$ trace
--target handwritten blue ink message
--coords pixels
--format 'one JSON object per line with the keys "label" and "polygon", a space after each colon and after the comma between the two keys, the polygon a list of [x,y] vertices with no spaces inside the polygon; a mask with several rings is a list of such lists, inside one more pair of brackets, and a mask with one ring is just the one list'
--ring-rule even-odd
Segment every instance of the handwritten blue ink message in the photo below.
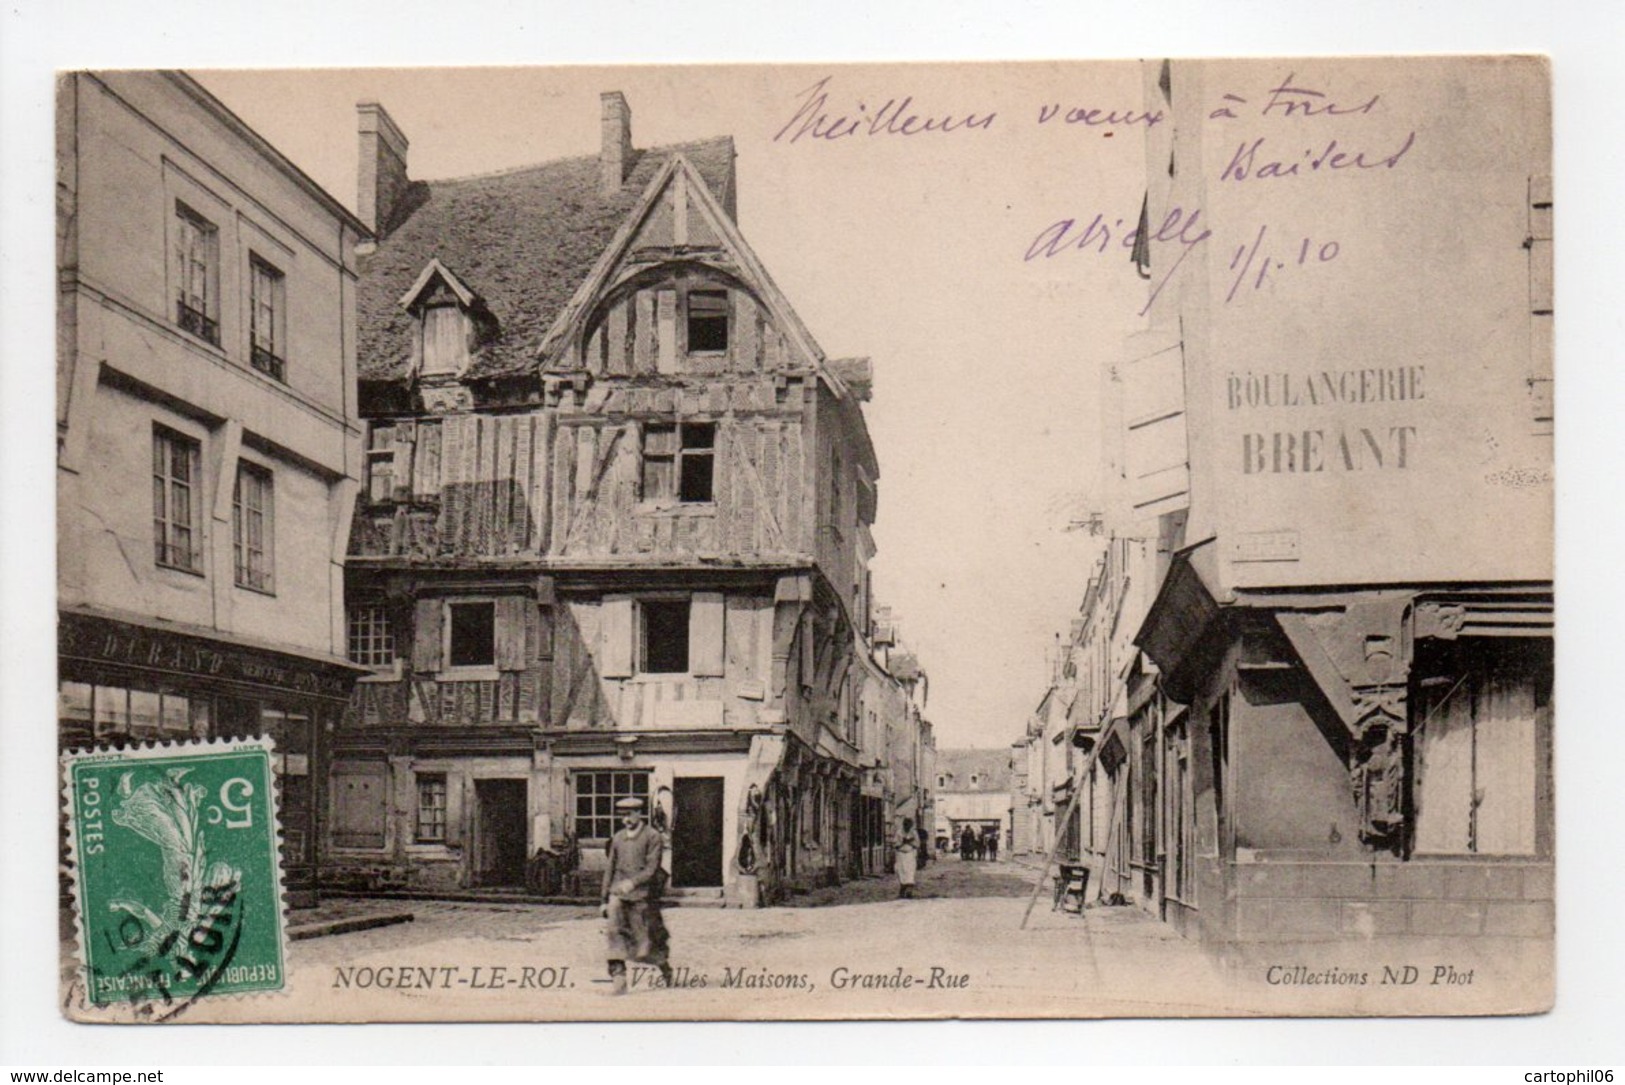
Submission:
{"label": "handwritten blue ink message", "polygon": [[[1126,217],[1064,217],[1044,225],[1023,251],[1024,263],[1078,253],[1103,255],[1115,248],[1128,253],[1143,277],[1150,279],[1150,243],[1177,243],[1179,253],[1155,283],[1139,315],[1145,315],[1197,245],[1214,244],[1215,229],[1203,223],[1203,209],[1174,207],[1165,213],[1154,230],[1144,207],[1136,223],[1125,230]],[[1280,143],[1279,137],[1244,136],[1216,178],[1220,183],[1230,184],[1293,178],[1323,172],[1351,171],[1351,175],[1398,168],[1417,142],[1414,129],[1390,149],[1351,147],[1334,137],[1300,148]],[[1333,263],[1343,253],[1343,243],[1333,238],[1286,234],[1266,223],[1249,228],[1245,240],[1235,244],[1227,266],[1232,275],[1224,304],[1263,289],[1274,277]],[[1382,101],[1380,93],[1351,104],[1340,103],[1313,86],[1299,86],[1291,73],[1267,90],[1257,106],[1239,93],[1225,92],[1207,116],[1210,122],[1241,121],[1249,117],[1307,120],[1371,115]],[[1113,123],[1153,126],[1163,119],[1160,113],[1110,113],[1103,115]],[[1040,109],[1041,121],[1056,114],[1053,108]]]}
{"label": "handwritten blue ink message", "polygon": [[[971,135],[992,131],[1002,116],[998,111],[918,105],[913,94],[891,94],[873,108],[869,96],[855,96],[842,105],[831,75],[822,77],[796,95],[790,115],[771,138],[777,143],[827,143],[855,138]],[[1148,217],[1148,207],[1136,219],[1099,213],[1058,218],[1042,226],[1027,244],[1022,257],[1026,263],[1074,254],[1104,255],[1115,248],[1128,253],[1144,278],[1150,279],[1150,244],[1177,243],[1178,255],[1157,279],[1141,315],[1148,311],[1192,252],[1203,244],[1220,245],[1202,207],[1175,207]],[[1223,185],[1278,181],[1317,174],[1360,174],[1398,169],[1417,144],[1416,130],[1384,146],[1359,146],[1347,135],[1289,142],[1278,135],[1243,134],[1215,179]],[[1281,230],[1266,223],[1244,226],[1237,240],[1224,242],[1231,278],[1225,304],[1262,290],[1277,277],[1334,263],[1345,250],[1340,240]],[[1344,102],[1290,73],[1252,98],[1233,91],[1221,92],[1206,120],[1223,126],[1252,120],[1320,122],[1335,118],[1357,119],[1378,114],[1384,104],[1381,93]],[[1096,130],[1108,137],[1119,129],[1151,130],[1168,120],[1163,110],[1049,100],[1029,114],[1033,127]]]}

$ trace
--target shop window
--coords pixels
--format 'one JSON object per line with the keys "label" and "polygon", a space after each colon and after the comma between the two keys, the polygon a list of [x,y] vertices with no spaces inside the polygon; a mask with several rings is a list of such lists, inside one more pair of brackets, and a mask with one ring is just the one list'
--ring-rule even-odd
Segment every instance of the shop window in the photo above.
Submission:
{"label": "shop window", "polygon": [[217,227],[182,202],[176,201],[175,244],[173,271],[175,288],[177,325],[189,333],[214,345],[219,346],[218,279],[219,253]]}
{"label": "shop window", "polygon": [[447,799],[448,793],[447,776],[443,773],[422,773],[417,775],[417,810],[415,840],[419,843],[444,843],[446,839],[448,804]]}
{"label": "shop window", "polygon": [[99,740],[128,737],[142,740],[207,736],[208,704],[178,694],[113,686],[93,686],[82,683],[63,683],[59,691],[61,719],[89,721],[95,738]]}
{"label": "shop window", "polygon": [[728,349],[729,333],[729,299],[726,291],[690,291],[687,296],[688,311],[687,316],[688,349],[690,353],[722,353]]}
{"label": "shop window", "polygon": [[201,574],[198,516],[199,443],[161,427],[155,427],[153,442],[153,504],[155,559],[158,565]]}
{"label": "shop window", "polygon": [[716,428],[715,423],[656,423],[644,427],[641,485],[641,499],[647,501],[677,501],[683,503],[708,503],[714,501],[714,475]]}
{"label": "shop window", "polygon": [[585,771],[574,774],[575,800],[575,833],[578,840],[607,840],[619,828],[619,815],[615,803],[630,796],[644,800],[647,808],[649,797],[649,774],[645,772],[623,771]]}
{"label": "shop window", "polygon": [[129,690],[117,687],[96,686],[94,690],[93,717],[94,732],[97,739],[120,735],[128,735],[130,730]]}
{"label": "shop window", "polygon": [[254,368],[279,381],[285,381],[285,289],[283,273],[256,255],[250,255],[250,315],[251,363]]}
{"label": "shop window", "polygon": [[59,686],[59,719],[86,722],[91,721],[92,711],[92,687],[87,683],[63,681]]}
{"label": "shop window", "polygon": [[643,673],[672,673],[685,674],[689,672],[690,624],[689,618],[690,602],[686,600],[645,600],[640,605],[640,650],[639,671]]}
{"label": "shop window", "polygon": [[235,577],[237,586],[268,593],[273,590],[273,482],[271,472],[261,467],[245,462],[239,464],[233,498],[233,538]]}
{"label": "shop window", "polygon": [[448,603],[446,609],[446,665],[452,668],[487,668],[496,666],[496,651],[495,638],[496,626],[494,601]]}
{"label": "shop window", "polygon": [[387,606],[381,603],[362,603],[350,606],[348,617],[348,655],[350,660],[358,665],[370,667],[391,667],[396,659],[394,638]]}
{"label": "shop window", "polygon": [[1416,852],[1427,854],[1534,855],[1536,851],[1537,715],[1545,688],[1538,670],[1511,651],[1482,649],[1455,667],[1422,679],[1416,711],[1421,722],[1416,734]]}

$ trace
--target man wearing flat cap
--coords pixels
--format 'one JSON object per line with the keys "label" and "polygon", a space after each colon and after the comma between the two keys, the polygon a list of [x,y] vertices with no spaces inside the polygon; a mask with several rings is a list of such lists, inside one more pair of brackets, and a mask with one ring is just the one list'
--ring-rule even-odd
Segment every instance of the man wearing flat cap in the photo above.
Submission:
{"label": "man wearing flat cap", "polygon": [[627,960],[657,966],[667,986],[673,981],[668,959],[668,932],[663,921],[660,900],[666,875],[661,867],[664,843],[662,834],[646,823],[643,799],[630,797],[616,803],[624,825],[609,841],[602,893],[603,915],[608,921],[606,935],[609,973],[617,996],[628,992],[626,966]]}

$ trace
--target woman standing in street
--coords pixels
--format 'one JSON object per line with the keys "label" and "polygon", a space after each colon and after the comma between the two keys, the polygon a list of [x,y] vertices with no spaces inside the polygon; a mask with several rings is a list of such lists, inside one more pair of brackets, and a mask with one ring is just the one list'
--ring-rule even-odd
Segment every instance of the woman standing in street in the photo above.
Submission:
{"label": "woman standing in street", "polygon": [[902,824],[902,831],[896,845],[895,868],[899,881],[899,899],[913,899],[914,895],[918,855],[918,841],[912,819],[905,817]]}

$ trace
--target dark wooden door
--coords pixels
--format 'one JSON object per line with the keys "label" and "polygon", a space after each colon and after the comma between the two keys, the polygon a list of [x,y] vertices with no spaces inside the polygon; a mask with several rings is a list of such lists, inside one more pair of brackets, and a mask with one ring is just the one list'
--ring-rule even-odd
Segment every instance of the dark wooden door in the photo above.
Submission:
{"label": "dark wooden door", "polygon": [[722,881],[724,779],[718,777],[679,777],[674,780],[673,855],[673,885],[680,887],[721,887]]}
{"label": "dark wooden door", "polygon": [[475,781],[478,811],[476,853],[477,860],[476,885],[492,887],[512,887],[524,885],[526,864],[527,812],[527,784],[525,780],[492,779]]}

